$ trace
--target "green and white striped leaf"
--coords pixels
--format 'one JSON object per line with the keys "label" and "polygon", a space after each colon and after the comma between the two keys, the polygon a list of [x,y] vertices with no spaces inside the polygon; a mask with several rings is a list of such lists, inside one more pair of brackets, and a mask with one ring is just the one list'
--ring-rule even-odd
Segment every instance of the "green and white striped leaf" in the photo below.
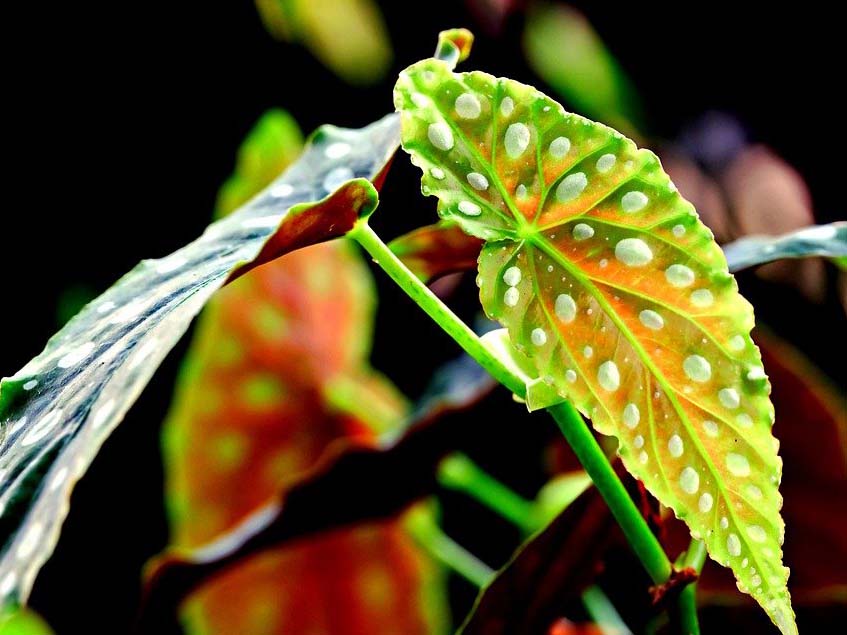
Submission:
{"label": "green and white striped leaf", "polygon": [[613,130],[569,112],[530,86],[478,72],[455,74],[441,61],[430,58],[403,71],[395,89],[395,105],[402,114],[402,145],[423,172],[422,191],[439,198],[438,213],[486,242],[480,257],[478,282],[485,311],[508,328],[511,341],[531,361],[538,376],[590,417],[597,431],[617,437],[624,465],[706,542],[711,557],[734,571],[740,588],[754,596],[784,633],[796,633],[787,585],[788,570],[782,565],[781,462],[771,430],[774,413],[759,352],[748,335],[754,323],[752,307],[741,297],[721,251],[691,205],[681,197],[654,155]]}

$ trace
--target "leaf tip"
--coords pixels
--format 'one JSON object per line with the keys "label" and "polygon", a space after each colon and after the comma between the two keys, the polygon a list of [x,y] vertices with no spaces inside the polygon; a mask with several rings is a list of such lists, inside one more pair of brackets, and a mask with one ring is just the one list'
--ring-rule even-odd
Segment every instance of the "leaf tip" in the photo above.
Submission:
{"label": "leaf tip", "polygon": [[439,33],[438,43],[434,57],[447,63],[451,68],[455,68],[456,64],[467,59],[470,53],[474,39],[472,32],[463,28],[456,28],[443,31]]}

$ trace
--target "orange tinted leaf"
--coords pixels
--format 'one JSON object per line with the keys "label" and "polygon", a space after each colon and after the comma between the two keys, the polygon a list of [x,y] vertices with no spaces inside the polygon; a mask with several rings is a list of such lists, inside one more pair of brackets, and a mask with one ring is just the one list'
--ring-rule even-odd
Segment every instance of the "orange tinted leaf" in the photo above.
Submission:
{"label": "orange tinted leaf", "polygon": [[486,242],[479,260],[481,299],[487,313],[508,327],[511,342],[532,362],[536,375],[577,406],[601,433],[617,436],[624,465],[706,542],[712,558],[732,569],[742,587],[755,597],[784,633],[796,633],[781,553],[784,524],[779,514],[781,466],[772,432],[773,408],[760,356],[748,335],[753,324],[752,307],[742,298],[710,231],[700,222],[692,205],[680,196],[654,155],[608,127],[564,111],[559,104],[529,86],[477,72],[455,74],[439,60],[425,60],[402,72],[395,90],[395,105],[402,114],[402,144],[424,172],[422,191],[439,197],[438,213]]}
{"label": "orange tinted leaf", "polygon": [[473,610],[460,631],[461,635],[506,635],[514,633],[546,633],[561,616],[561,607],[578,596],[596,577],[598,561],[606,551],[611,540],[617,536],[614,521],[596,489],[591,488],[579,496],[560,514],[543,529],[520,547],[492,581],[480,591]]}
{"label": "orange tinted leaf", "polygon": [[[375,433],[395,428],[405,413],[405,402],[394,387],[368,364],[375,299],[370,273],[350,243],[339,241],[307,248],[252,271],[221,291],[206,310],[177,388],[176,401],[165,425],[169,498],[175,547],[194,548],[232,529],[278,493],[280,487],[310,470],[329,445],[352,436],[364,443],[374,443]],[[430,632],[422,595],[432,573],[396,520],[341,530],[256,554],[208,582],[187,600],[184,615],[191,633],[299,633],[316,630],[338,633]],[[251,197],[291,160],[291,132],[274,113],[264,116],[242,146],[236,172],[221,191]]]}
{"label": "orange tinted leaf", "polygon": [[[369,435],[346,436],[331,445],[316,463],[301,473],[280,482],[273,496],[230,530],[197,548],[170,548],[148,566],[145,604],[142,613],[142,632],[169,632],[174,620],[172,611],[189,592],[229,568],[269,549],[341,529],[355,523],[385,519],[395,516],[413,502],[435,492],[437,466],[448,452],[467,448],[479,438],[485,423],[473,418],[446,416],[473,406],[494,388],[494,383],[486,372],[468,357],[462,357],[441,369],[415,410],[408,428],[394,439],[377,444]],[[425,605],[417,605],[416,611],[434,609],[435,596],[429,596]],[[239,502],[251,494],[238,492]],[[175,508],[174,516],[184,513]],[[187,523],[197,526],[192,518]]]}
{"label": "orange tinted leaf", "polygon": [[419,228],[401,236],[390,243],[390,248],[415,275],[425,280],[431,280],[453,272],[462,271],[475,267],[482,245],[482,241],[467,234],[455,223],[445,222]]}

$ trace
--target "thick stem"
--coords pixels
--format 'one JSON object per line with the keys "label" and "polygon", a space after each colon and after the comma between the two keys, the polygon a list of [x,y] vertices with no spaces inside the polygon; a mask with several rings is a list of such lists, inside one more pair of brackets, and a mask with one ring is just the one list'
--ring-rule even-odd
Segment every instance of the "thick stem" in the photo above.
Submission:
{"label": "thick stem", "polygon": [[570,403],[561,403],[547,409],[558,425],[563,434],[615,517],[624,533],[630,545],[640,559],[648,574],[656,584],[664,583],[669,577],[672,571],[671,564],[660,544],[649,528],[640,512],[633,502],[598,443],[585,424],[581,417]]}
{"label": "thick stem", "polygon": [[[697,616],[696,589],[696,581],[685,587],[681,592],[678,601],[678,607],[681,627],[684,635],[699,635],[700,631]],[[692,568],[700,574],[706,557],[705,543],[700,540],[692,539],[689,548],[682,559],[681,568]]]}
{"label": "thick stem", "polygon": [[[630,544],[654,582],[663,583],[670,577],[671,565],[660,545],[614,471],[607,458],[573,406],[565,402],[548,409],[621,526]],[[362,220],[350,234],[372,257],[377,264],[449,335],[472,357],[496,379],[519,397],[525,397],[525,384],[485,347],[475,333],[460,319],[420,280],[397,258],[366,222]]]}

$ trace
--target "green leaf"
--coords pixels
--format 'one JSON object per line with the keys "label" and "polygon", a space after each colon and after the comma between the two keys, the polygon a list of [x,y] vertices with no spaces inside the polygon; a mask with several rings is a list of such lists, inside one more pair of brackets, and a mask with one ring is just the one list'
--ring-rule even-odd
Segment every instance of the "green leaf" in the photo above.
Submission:
{"label": "green leaf", "polygon": [[104,440],[130,407],[166,354],[183,334],[193,318],[218,288],[246,271],[291,250],[341,235],[376,207],[377,193],[367,178],[379,183],[398,142],[396,117],[391,116],[358,131],[324,127],[315,134],[300,160],[274,183],[237,212],[211,225],[199,239],[164,259],[144,261],[80,313],[49,341],[44,352],[0,385],[0,574],[0,604],[26,600],[37,572],[53,550],[73,485],[86,469]]}
{"label": "green leaf", "polygon": [[771,429],[774,413],[759,352],[748,336],[753,323],[752,307],[740,296],[723,254],[693,208],[678,193],[655,156],[609,128],[563,110],[558,103],[529,86],[478,72],[455,74],[439,60],[425,60],[402,72],[395,90],[395,105],[402,113],[402,145],[424,172],[422,192],[439,197],[439,214],[458,223],[466,232],[487,240],[479,260],[481,299],[487,314],[507,326],[512,343],[531,361],[537,375],[589,416],[599,433],[617,436],[623,464],[688,525],[693,535],[703,537],[713,558],[733,570],[740,584],[760,603],[784,633],[796,633],[781,552],[784,525],[779,513],[781,464]]}
{"label": "green leaf", "polygon": [[778,236],[746,236],[723,247],[731,271],[736,271],[785,258],[827,257],[835,260],[847,258],[847,222],[842,221],[824,225],[807,227]]}
{"label": "green leaf", "polygon": [[17,608],[0,615],[0,635],[52,635],[53,631],[49,627],[40,617],[33,612],[26,609]]}

